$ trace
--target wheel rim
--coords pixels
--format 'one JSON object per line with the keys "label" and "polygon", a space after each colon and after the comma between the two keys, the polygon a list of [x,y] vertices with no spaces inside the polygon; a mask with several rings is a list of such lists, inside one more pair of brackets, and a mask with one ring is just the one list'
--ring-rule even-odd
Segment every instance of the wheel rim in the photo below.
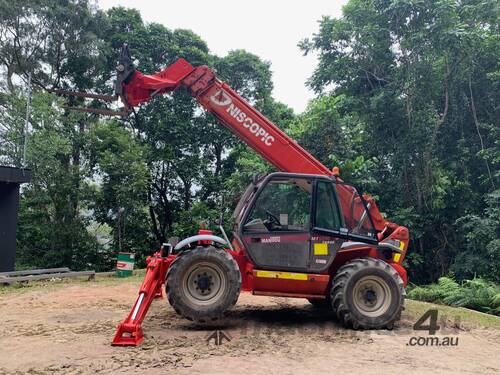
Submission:
{"label": "wheel rim", "polygon": [[382,315],[389,309],[391,301],[391,292],[388,284],[381,278],[377,276],[365,276],[356,282],[353,292],[353,301],[355,306],[363,315],[371,317],[377,317]]}
{"label": "wheel rim", "polygon": [[192,265],[185,274],[183,284],[186,296],[191,303],[195,305],[208,305],[213,303],[222,296],[226,288],[226,275],[218,265],[206,262],[203,262]]}

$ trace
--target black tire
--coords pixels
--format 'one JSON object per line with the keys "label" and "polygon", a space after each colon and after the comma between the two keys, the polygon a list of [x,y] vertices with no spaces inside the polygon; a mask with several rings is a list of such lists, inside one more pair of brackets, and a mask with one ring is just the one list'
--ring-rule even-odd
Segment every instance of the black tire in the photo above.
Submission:
{"label": "black tire", "polygon": [[349,262],[340,268],[335,276],[330,295],[333,309],[342,323],[347,327],[351,327],[355,329],[392,329],[396,321],[400,319],[401,312],[404,308],[405,291],[403,281],[395,269],[385,262],[379,259],[369,258],[360,258]]}
{"label": "black tire", "polygon": [[327,298],[321,299],[308,299],[308,302],[315,307],[318,308],[324,309],[331,308],[331,302],[329,296]]}
{"label": "black tire", "polygon": [[241,276],[238,265],[232,256],[224,250],[213,247],[197,247],[196,249],[185,251],[179,255],[171,265],[168,271],[166,281],[166,292],[169,302],[176,312],[187,319],[200,323],[206,323],[215,321],[223,317],[225,312],[237,303],[241,285]]}

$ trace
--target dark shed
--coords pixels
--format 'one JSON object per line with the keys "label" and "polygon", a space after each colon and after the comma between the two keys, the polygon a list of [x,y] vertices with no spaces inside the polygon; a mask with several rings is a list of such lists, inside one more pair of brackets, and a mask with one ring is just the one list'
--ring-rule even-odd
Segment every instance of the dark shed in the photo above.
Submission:
{"label": "dark shed", "polygon": [[19,200],[19,188],[21,183],[28,183],[31,179],[31,170],[5,166],[0,166],[0,272],[13,271],[14,269],[16,250],[16,237],[17,215]]}

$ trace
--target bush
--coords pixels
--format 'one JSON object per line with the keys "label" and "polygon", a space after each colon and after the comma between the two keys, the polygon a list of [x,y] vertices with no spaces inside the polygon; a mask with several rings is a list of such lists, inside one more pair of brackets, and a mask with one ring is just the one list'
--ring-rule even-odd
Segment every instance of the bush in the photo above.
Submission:
{"label": "bush", "polygon": [[454,306],[464,307],[491,314],[500,315],[500,286],[480,278],[464,281],[461,285],[451,278],[445,277],[441,277],[436,284],[432,284],[427,286],[417,286],[411,289],[408,293],[408,298],[423,301],[444,304]]}

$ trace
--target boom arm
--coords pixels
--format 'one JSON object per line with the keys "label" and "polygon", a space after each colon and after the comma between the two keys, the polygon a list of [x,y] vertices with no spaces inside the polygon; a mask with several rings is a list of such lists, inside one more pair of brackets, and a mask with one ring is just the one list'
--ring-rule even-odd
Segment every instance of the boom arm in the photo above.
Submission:
{"label": "boom arm", "polygon": [[[331,176],[332,172],[245,100],[228,85],[217,78],[213,70],[206,66],[194,67],[182,58],[161,71],[152,75],[145,75],[133,68],[127,46],[123,47],[119,65],[116,92],[122,99],[126,106],[136,106],[151,99],[156,95],[174,91],[182,86],[208,111],[216,116],[220,122],[276,168],[281,171],[299,173],[326,175]],[[376,230],[381,231],[390,224],[383,219],[373,199],[367,197],[369,201],[369,210]],[[339,196],[345,211],[350,205],[354,193],[348,186],[338,185]],[[344,212],[346,216],[350,213]]]}
{"label": "boom arm", "polygon": [[215,77],[214,71],[204,65],[195,68],[183,59],[179,59],[173,64],[160,72],[153,75],[145,75],[136,71],[128,83],[123,83],[123,94],[128,104],[134,106],[151,99],[154,95],[175,90],[180,87],[184,87],[208,111],[216,116],[220,122],[279,170],[289,172],[332,175],[332,172],[311,155],[268,119],[264,116],[227,85]]}

